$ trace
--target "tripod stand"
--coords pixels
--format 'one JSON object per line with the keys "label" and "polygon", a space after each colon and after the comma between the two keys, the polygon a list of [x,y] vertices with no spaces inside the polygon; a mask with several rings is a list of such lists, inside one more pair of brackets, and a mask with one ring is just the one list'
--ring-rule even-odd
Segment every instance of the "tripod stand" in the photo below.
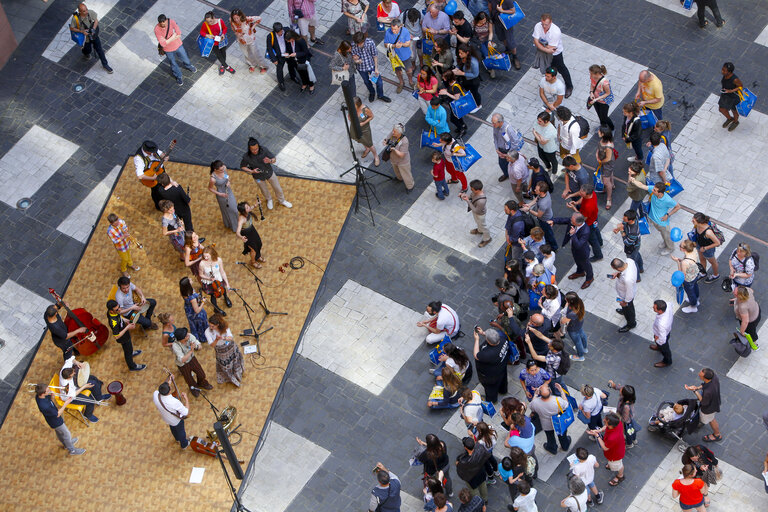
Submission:
{"label": "tripod stand", "polygon": [[[247,264],[241,262],[237,262],[240,264],[254,277],[260,296],[260,300],[259,304],[264,311],[264,315],[261,321],[254,330],[254,334],[250,334],[247,329],[244,335],[249,336],[254,336],[258,342],[259,336],[273,329],[273,327],[269,327],[263,331],[259,332],[258,331],[262,326],[268,316],[273,315],[288,315],[288,312],[279,312],[271,311],[267,306],[266,301],[261,286],[263,282]],[[253,327],[253,323],[251,321],[251,327]],[[250,321],[250,313],[248,317]]]}
{"label": "tripod stand", "polygon": [[258,355],[261,355],[260,348],[260,336],[271,329],[271,328],[259,333],[253,322],[251,315],[251,312],[255,312],[252,307],[248,304],[240,293],[238,289],[231,288],[239,298],[245,311],[251,328],[244,330],[241,334],[241,336],[252,337],[255,339],[255,343]]}
{"label": "tripod stand", "polygon": [[375,223],[370,201],[371,194],[376,201],[380,204],[373,185],[369,184],[364,172],[366,170],[383,177],[392,180],[392,177],[363,165],[359,161],[353,145],[349,122],[347,115],[349,111],[346,105],[342,105],[341,110],[344,121],[354,165],[339,175],[341,177],[354,170],[355,172],[355,180],[356,194],[354,204],[354,210],[357,214],[359,210],[359,201],[361,194],[366,200],[373,226]]}

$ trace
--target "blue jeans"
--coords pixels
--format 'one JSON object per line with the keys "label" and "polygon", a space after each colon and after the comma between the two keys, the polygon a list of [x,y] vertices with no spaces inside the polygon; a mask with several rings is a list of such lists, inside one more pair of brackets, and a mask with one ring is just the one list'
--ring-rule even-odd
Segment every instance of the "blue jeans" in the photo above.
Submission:
{"label": "blue jeans", "polygon": [[631,203],[629,209],[632,210],[636,211],[638,219],[642,218],[646,215],[644,210],[642,201],[631,200]]}
{"label": "blue jeans", "polygon": [[567,331],[575,345],[577,352],[579,357],[583,357],[587,348],[587,337],[582,328],[581,330],[573,331],[569,330]]}
{"label": "blue jeans", "polygon": [[489,53],[488,46],[488,42],[482,43],[484,42],[480,42],[479,48],[481,52],[483,59],[487,58]]}
{"label": "blue jeans", "polygon": [[638,272],[642,272],[644,269],[643,264],[643,260],[641,255],[639,246],[637,246],[632,253],[627,256],[632,259],[637,265]]}
{"label": "blue jeans", "polygon": [[663,119],[663,115],[662,108],[652,109],[649,107],[645,107],[649,110],[652,110],[658,120],[662,120]]}
{"label": "blue jeans", "polygon": [[91,47],[95,51],[100,60],[103,67],[108,67],[108,63],[99,37],[97,36],[90,41],[85,42],[82,49],[82,53],[87,56],[90,56],[91,52]]}
{"label": "blue jeans", "polygon": [[446,180],[442,180],[440,181],[435,181],[435,185],[437,189],[437,197],[442,200],[449,195],[449,189]]}
{"label": "blue jeans", "polygon": [[698,284],[697,280],[695,280],[690,282],[686,281],[683,282],[683,287],[688,298],[689,306],[694,307],[698,304],[699,292]]}
{"label": "blue jeans", "polygon": [[178,58],[186,69],[190,70],[194,69],[182,44],[177,50],[170,52],[166,52],[166,56],[171,68],[171,74],[177,79],[182,77],[180,68],[177,59]]}
{"label": "blue jeans", "polygon": [[383,81],[380,75],[376,85],[375,91],[373,85],[370,80],[370,76],[371,72],[359,70],[358,71],[363,81],[371,96],[372,95],[376,95],[380,98],[384,96],[383,87]]}
{"label": "blue jeans", "polygon": [[180,443],[181,448],[186,448],[189,443],[185,430],[184,420],[182,419],[177,425],[173,426],[168,425],[175,439]]}
{"label": "blue jeans", "polygon": [[474,18],[480,12],[484,12],[487,14],[489,14],[488,0],[469,0],[467,6],[470,12],[471,12]]}

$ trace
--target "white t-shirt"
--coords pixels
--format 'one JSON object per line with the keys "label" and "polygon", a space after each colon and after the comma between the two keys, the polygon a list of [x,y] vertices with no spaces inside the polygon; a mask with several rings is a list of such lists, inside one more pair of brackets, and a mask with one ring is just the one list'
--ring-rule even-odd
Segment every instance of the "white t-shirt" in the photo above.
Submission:
{"label": "white t-shirt", "polygon": [[583,147],[586,141],[579,137],[580,131],[580,127],[578,123],[573,116],[567,121],[562,123],[559,130],[560,136],[560,143],[565,149],[574,154]]}
{"label": "white t-shirt", "polygon": [[64,379],[61,373],[64,369],[71,368],[74,366],[75,357],[74,355],[66,360],[60,371],[59,376],[59,386],[65,388],[65,395],[74,399],[76,396],[77,387],[74,381],[74,373],[71,379]]}
{"label": "white t-shirt", "polygon": [[455,311],[447,305],[443,305],[437,317],[436,326],[438,330],[446,332],[449,336],[453,336],[459,329],[459,318]]}
{"label": "white t-shirt", "polygon": [[115,299],[118,303],[120,309],[123,309],[131,307],[135,305],[135,302],[133,298],[133,292],[136,287],[134,283],[130,283],[128,293],[123,293],[119,286],[115,294]]}
{"label": "white t-shirt", "polygon": [[[162,418],[168,425],[173,426],[177,425],[181,420],[179,416],[183,417],[188,414],[188,409],[177,399],[171,395],[161,396],[158,390],[155,390],[153,394],[153,400]],[[162,396],[162,405],[160,402]]]}
{"label": "white t-shirt", "polygon": [[598,388],[594,388],[594,395],[590,398],[584,398],[581,403],[582,408],[584,412],[594,415],[598,414],[601,410],[602,406],[601,398],[602,392]]}
{"label": "white t-shirt", "polygon": [[518,512],[538,512],[537,506],[535,502],[535,498],[538,491],[532,487],[527,495],[518,495],[515,499],[513,503],[513,508],[514,506]]}
{"label": "white t-shirt", "polygon": [[[145,163],[143,159],[140,155],[135,155],[134,160],[135,170],[137,177],[141,177],[146,169]],[[157,152],[160,157],[159,159],[156,154],[148,155],[142,149],[141,152],[143,155],[147,156],[150,162],[160,161],[160,160],[164,155],[163,151],[159,150]]]}
{"label": "white t-shirt", "polygon": [[588,488],[584,492],[577,496],[568,496],[564,501],[568,512],[586,512],[587,510]]}
{"label": "white t-shirt", "polygon": [[541,262],[544,267],[554,275],[558,274],[555,267],[556,253],[552,251],[552,254],[548,257],[544,257]]}
{"label": "white t-shirt", "polygon": [[548,46],[556,46],[556,50],[553,55],[558,55],[563,52],[562,36],[561,31],[558,26],[552,23],[549,30],[545,33],[541,22],[538,22],[535,26],[533,33],[533,38],[540,41],[539,42]]}
{"label": "white t-shirt", "polygon": [[579,476],[586,485],[592,484],[594,480],[596,457],[590,454],[585,461],[581,461],[572,467],[573,473],[577,476]]}
{"label": "white t-shirt", "polygon": [[[215,331],[209,326],[204,333],[208,344],[213,344],[219,331]],[[228,328],[224,336],[226,338],[233,338],[232,331]],[[233,341],[228,341],[231,342]]]}
{"label": "white t-shirt", "polygon": [[472,396],[472,400],[468,403],[464,405],[463,410],[464,416],[469,419],[478,422],[483,421],[482,397],[477,391],[473,391]]}
{"label": "white t-shirt", "polygon": [[557,99],[557,96],[565,96],[565,85],[558,75],[554,83],[551,83],[546,80],[546,77],[543,76],[540,81],[540,87],[543,91],[545,96],[550,103],[554,103]]}

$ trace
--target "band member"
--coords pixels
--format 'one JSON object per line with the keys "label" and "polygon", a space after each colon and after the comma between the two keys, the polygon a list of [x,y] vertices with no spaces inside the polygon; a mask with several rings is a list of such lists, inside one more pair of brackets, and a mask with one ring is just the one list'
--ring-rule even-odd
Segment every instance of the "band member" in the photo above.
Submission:
{"label": "band member", "polygon": [[84,327],[79,328],[70,332],[67,331],[67,327],[58,312],[64,304],[60,304],[52,305],[47,307],[44,315],[47,326],[51,335],[53,343],[62,350],[63,359],[65,361],[74,355],[79,355],[79,351],[74,346],[71,339],[77,335],[88,330]]}
{"label": "band member", "polygon": [[242,170],[252,175],[267,201],[267,209],[273,210],[273,203],[272,196],[267,185],[268,182],[274,192],[279,203],[287,208],[291,208],[292,204],[286,200],[277,176],[274,172],[272,166],[276,161],[275,156],[264,147],[260,145],[257,139],[250,137],[248,143],[248,150],[243,157],[240,166]]}
{"label": "band member", "polygon": [[202,285],[199,276],[199,266],[202,259],[204,246],[200,243],[200,239],[196,233],[192,231],[186,231],[184,237],[184,260],[185,264]]}
{"label": "band member", "polygon": [[[137,151],[134,157],[134,163],[136,175],[140,181],[155,181],[156,177],[144,175],[144,171],[154,162],[160,161],[167,162],[169,157],[158,149],[157,144],[153,141],[146,140]],[[151,188],[151,196],[156,208],[160,210],[159,202],[162,198],[160,195],[160,186],[157,184]]]}
{"label": "band member", "polygon": [[223,317],[218,314],[214,314],[209,320],[209,327],[205,333],[206,339],[208,343],[214,346],[216,357],[216,364],[217,382],[220,384],[227,382],[231,382],[239,387],[241,383],[244,367],[244,361],[243,356],[238,346],[234,341],[232,333]]}
{"label": "band member", "polygon": [[113,300],[109,300],[106,305],[107,308],[108,324],[115,339],[122,347],[126,364],[131,371],[140,371],[146,368],[146,364],[137,365],[134,361],[133,358],[141,354],[141,350],[134,351],[131,338],[130,331],[136,327],[136,324],[130,322],[120,314],[120,307],[117,301]]}
{"label": "band member", "polygon": [[153,400],[163,420],[169,427],[173,436],[184,450],[189,444],[185,429],[184,418],[189,414],[189,403],[186,393],[180,392],[183,402],[172,396],[169,383],[166,381],[161,384],[157,390],[153,393]]}
{"label": "band member", "polygon": [[183,220],[185,229],[189,231],[193,231],[192,217],[191,210],[189,205],[191,198],[178,183],[173,181],[165,172],[157,177],[157,182],[160,187],[159,192],[161,198],[171,201],[175,208],[175,214]]}
{"label": "band member", "polygon": [[164,199],[160,201],[160,208],[163,213],[161,221],[163,233],[164,236],[167,236],[174,249],[183,254],[184,250],[185,232],[185,227],[183,221],[176,215],[174,206],[172,202]]}
{"label": "band member", "polygon": [[[144,329],[150,329],[154,330],[158,329],[157,324],[151,321],[156,305],[156,301],[151,298],[146,298],[142,290],[132,283],[129,277],[122,276],[118,279],[117,284],[118,288],[116,292],[115,299],[119,305],[121,315],[129,315],[134,311],[140,311],[148,303],[148,308],[146,312],[138,316],[136,322]],[[135,303],[133,295],[134,291],[140,299],[139,305]]]}
{"label": "band member", "polygon": [[[201,347],[200,341],[185,328],[179,328],[174,331],[174,341],[172,344],[172,350],[176,358],[176,363],[186,382],[190,388],[195,387],[210,390],[214,387],[207,381],[205,373],[194,353],[197,350]],[[196,389],[191,389],[192,395],[196,397],[201,393]]]}
{"label": "band member", "polygon": [[[179,282],[179,290],[184,302],[184,309],[188,322],[190,331],[198,340],[205,339],[205,331],[208,327],[208,316],[206,311],[203,306],[206,300],[202,293],[195,292],[188,277],[182,277]],[[176,329],[175,325],[172,325],[172,332],[165,333],[169,326],[166,322],[163,322],[163,341],[167,338],[172,341],[173,333]],[[163,315],[158,315],[162,322]]]}
{"label": "band member", "polygon": [[[98,418],[93,413],[95,406],[94,401],[105,401],[110,399],[111,395],[107,394],[103,395],[101,391],[103,383],[93,375],[90,375],[86,384],[78,388],[75,382],[75,368],[82,369],[83,365],[79,362],[73,356],[65,362],[59,374],[59,385],[63,388],[62,393],[70,403],[78,405],[85,405],[85,411],[84,416],[93,423],[98,422]],[[81,394],[85,389],[91,390],[91,397]]]}
{"label": "band member", "polygon": [[204,293],[208,293],[215,312],[223,316],[227,314],[217,305],[217,296],[223,295],[227,308],[231,307],[232,303],[227,294],[227,290],[229,286],[227,275],[224,268],[223,261],[213,247],[206,247],[203,251],[202,260],[199,265],[199,278],[202,284]]}
{"label": "band member", "polygon": [[130,249],[130,241],[129,237],[130,233],[126,223],[115,214],[111,212],[108,216],[108,221],[110,225],[107,230],[107,234],[119,255],[120,259],[120,270],[125,277],[130,277],[126,270],[130,268],[134,271],[140,270],[140,267],[133,265]]}
{"label": "band member", "polygon": [[254,217],[252,213],[253,208],[248,202],[240,202],[237,207],[239,214],[238,218],[237,235],[244,241],[244,247],[242,254],[250,256],[250,265],[257,269],[263,268],[259,262],[263,263],[266,262],[261,253],[262,245],[262,241],[254,225]]}
{"label": "band member", "polygon": [[43,383],[38,383],[35,387],[35,399],[38,409],[43,415],[47,423],[55,432],[58,439],[68,451],[70,455],[79,455],[85,453],[86,450],[82,448],[75,448],[78,438],[73,439],[62,417],[61,417],[66,407],[71,401],[68,397],[60,408],[56,407],[52,399],[53,391]]}

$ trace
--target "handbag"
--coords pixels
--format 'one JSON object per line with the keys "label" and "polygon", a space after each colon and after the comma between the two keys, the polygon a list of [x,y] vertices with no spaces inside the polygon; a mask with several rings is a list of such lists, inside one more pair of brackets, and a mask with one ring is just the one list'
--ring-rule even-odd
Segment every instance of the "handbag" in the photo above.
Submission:
{"label": "handbag", "polygon": [[693,1],[695,0],[684,0],[682,3],[683,8],[687,10],[691,10],[692,9]]}
{"label": "handbag", "polygon": [[[396,53],[393,48],[388,48],[386,52],[387,57],[389,60],[393,70],[393,73],[399,67],[404,69],[404,65],[402,61]],[[402,29],[398,34],[393,44],[397,44],[402,33]]]}
{"label": "handbag", "polygon": [[[434,50],[435,43],[434,38],[431,33],[427,33],[427,36],[423,39],[422,44],[422,52],[425,57],[429,56],[431,61],[431,55],[433,54]],[[429,63],[425,62],[425,65],[431,65],[431,62]]]}
{"label": "handbag", "polygon": [[465,156],[453,156],[452,160],[456,169],[466,173],[471,166],[482,158],[479,152],[467,142],[464,146]]}
{"label": "handbag", "polygon": [[489,45],[488,48],[488,56],[482,61],[487,70],[496,70],[509,71],[511,68],[511,62],[509,56],[505,53],[499,53],[494,47]]}
{"label": "handbag", "polygon": [[756,101],[757,96],[748,89],[744,87],[738,89],[737,93],[741,101],[737,104],[736,108],[739,114],[745,117],[747,117],[751,111]]}
{"label": "handbag", "polygon": [[440,142],[440,138],[437,133],[436,128],[432,127],[428,129],[422,130],[420,142],[420,147],[429,147],[435,149],[440,149],[441,145]]}
{"label": "handbag", "polygon": [[[79,46],[83,46],[85,41],[85,34],[78,32],[70,31],[71,39]],[[80,27],[79,17],[75,14],[73,16],[75,20],[78,30]]]}
{"label": "handbag", "polygon": [[[508,30],[520,22],[525,16],[524,12],[522,10],[515,1],[514,4],[515,14],[500,13],[499,18],[504,28]],[[503,4],[503,0],[502,0],[501,4]]]}
{"label": "handbag", "polygon": [[561,406],[558,397],[554,397],[558,407],[559,413],[555,415],[551,418],[555,433],[560,436],[565,435],[569,426],[574,422],[574,417],[573,410],[569,402],[564,410]]}
{"label": "handbag", "polygon": [[344,81],[348,81],[350,78],[350,74],[348,70],[331,70],[332,78],[331,85],[340,85]]}
{"label": "handbag", "polygon": [[[158,53],[160,56],[164,56],[165,52],[161,44],[158,41]],[[170,26],[170,20],[168,20],[167,28],[165,36],[166,41],[167,39],[169,34]]]}
{"label": "handbag", "polygon": [[604,185],[601,168],[601,163],[593,174],[594,191],[599,193],[604,192]]}
{"label": "handbag", "polygon": [[492,402],[486,401],[482,401],[481,404],[484,413],[490,417],[493,417],[496,413],[497,412],[495,407]]}
{"label": "handbag", "polygon": [[451,341],[449,336],[446,334],[443,339],[439,342],[437,346],[430,350],[429,355],[430,362],[436,365],[440,363],[439,356],[445,353],[444,349],[445,345]]}
{"label": "handbag", "polygon": [[584,413],[580,410],[578,410],[577,417],[579,420],[585,424],[589,424],[590,420],[590,419],[586,417]]}
{"label": "handbag", "polygon": [[683,191],[684,189],[680,182],[673,177],[669,182],[666,183],[667,187],[666,192],[670,197],[674,197]]}
{"label": "handbag", "polygon": [[639,117],[641,121],[641,128],[644,129],[656,127],[655,126],[657,122],[657,118],[653,110],[643,108]]}
{"label": "handbag", "polygon": [[450,107],[455,117],[462,118],[477,108],[477,104],[471,92],[462,92],[462,96],[455,100],[451,101]]}

